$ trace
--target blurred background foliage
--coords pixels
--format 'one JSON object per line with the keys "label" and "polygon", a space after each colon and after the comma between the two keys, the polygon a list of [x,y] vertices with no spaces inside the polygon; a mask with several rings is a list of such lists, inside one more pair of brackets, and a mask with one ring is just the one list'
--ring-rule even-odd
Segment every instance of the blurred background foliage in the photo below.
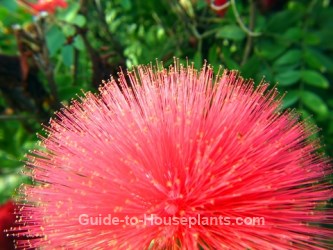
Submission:
{"label": "blurred background foliage", "polygon": [[120,67],[124,69],[139,64],[146,64],[161,59],[165,65],[171,64],[176,56],[186,65],[186,58],[197,67],[201,67],[205,58],[217,72],[220,64],[224,68],[240,70],[242,77],[254,79],[258,84],[263,78],[277,86],[281,94],[286,93],[283,103],[283,109],[292,108],[301,113],[302,118],[320,127],[319,137],[325,145],[326,154],[333,156],[333,41],[333,8],[329,0],[228,0],[150,0],[142,1],[120,0],[88,0],[48,1],[54,3],[53,9],[49,7],[39,8],[36,4],[44,1],[30,1],[0,0],[0,203],[4,202],[13,195],[17,186],[25,180],[20,171],[23,165],[24,155],[33,148],[37,140],[36,132],[43,134],[41,123],[46,124],[54,111],[67,104],[83,90],[96,92],[99,85],[111,75],[115,76]]}

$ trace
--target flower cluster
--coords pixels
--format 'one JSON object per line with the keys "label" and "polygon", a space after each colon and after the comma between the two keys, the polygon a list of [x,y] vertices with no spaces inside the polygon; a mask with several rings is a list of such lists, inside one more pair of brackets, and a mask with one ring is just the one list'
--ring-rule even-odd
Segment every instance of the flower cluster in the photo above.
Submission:
{"label": "flower cluster", "polygon": [[[119,81],[112,80],[101,87],[99,95],[87,94],[67,108],[57,113],[47,129],[48,134],[41,142],[41,148],[30,154],[26,169],[36,184],[22,186],[22,200],[19,223],[15,233],[19,236],[27,236],[31,240],[20,240],[18,246],[22,248],[41,247],[48,249],[83,249],[87,247],[91,249],[299,249],[328,249],[333,232],[324,226],[332,222],[333,212],[325,209],[325,202],[333,195],[325,176],[332,173],[327,159],[316,153],[319,147],[318,142],[308,139],[315,129],[298,120],[297,115],[290,111],[280,112],[281,101],[275,89],[268,90],[268,84],[262,83],[255,87],[253,82],[242,79],[237,72],[226,70],[214,78],[213,69],[206,65],[200,72],[190,66],[182,66],[177,62],[167,69],[161,66],[139,66],[127,75],[119,73]],[[180,224],[167,225],[152,223],[100,225],[80,224],[79,218],[82,214],[102,218],[109,214],[120,219],[127,216],[142,219],[144,215],[166,218],[217,217],[257,217],[264,218],[265,223],[254,226],[245,224],[211,225],[196,224],[191,226]]]}

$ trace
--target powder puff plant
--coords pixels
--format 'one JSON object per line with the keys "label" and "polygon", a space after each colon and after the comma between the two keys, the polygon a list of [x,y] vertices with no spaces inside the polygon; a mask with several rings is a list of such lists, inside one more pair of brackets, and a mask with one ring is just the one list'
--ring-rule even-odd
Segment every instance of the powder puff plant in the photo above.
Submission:
{"label": "powder puff plant", "polygon": [[[139,66],[126,75],[121,72],[117,81],[113,79],[101,86],[99,95],[87,94],[56,114],[47,128],[47,136],[41,139],[41,148],[30,153],[26,170],[36,184],[23,186],[19,223],[14,234],[32,238],[18,241],[19,248],[67,249],[190,249],[328,249],[333,233],[326,225],[332,223],[333,213],[325,208],[326,201],[332,197],[332,190],[326,177],[332,173],[328,160],[317,152],[320,147],[317,141],[308,138],[317,130],[301,121],[293,111],[281,112],[281,100],[276,89],[269,90],[267,83],[262,82],[256,88],[252,81],[242,79],[237,72],[226,70],[214,77],[212,67],[204,66],[199,72],[192,66],[182,66],[177,62],[167,69],[161,66]],[[204,218],[224,218],[222,223],[214,224],[204,223],[188,224],[186,220]],[[146,217],[170,219],[179,223],[156,223]],[[101,220],[110,216],[119,219],[119,223],[107,224]],[[129,224],[124,222],[126,217],[137,218],[136,223]],[[261,224],[250,223],[252,218],[261,218]],[[82,216],[98,219],[81,222]],[[246,223],[236,223],[239,217]]]}

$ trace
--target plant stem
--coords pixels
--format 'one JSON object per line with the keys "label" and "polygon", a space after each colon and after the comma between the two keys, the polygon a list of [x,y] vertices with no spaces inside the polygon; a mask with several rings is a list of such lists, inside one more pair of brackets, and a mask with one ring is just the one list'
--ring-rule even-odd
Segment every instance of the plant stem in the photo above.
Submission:
{"label": "plant stem", "polygon": [[235,0],[230,0],[230,3],[232,7],[233,12],[237,22],[242,30],[249,36],[256,37],[261,35],[261,33],[255,32],[247,28],[241,19],[241,18],[236,6]]}
{"label": "plant stem", "polygon": [[[249,56],[252,49],[253,41],[253,36],[252,36],[248,34],[246,43],[242,60],[241,62],[241,66],[243,66],[247,61]],[[252,30],[254,29],[255,23],[255,17],[256,19],[255,13],[256,7],[255,9],[255,4],[254,0],[249,0],[250,4],[249,21],[249,29]]]}

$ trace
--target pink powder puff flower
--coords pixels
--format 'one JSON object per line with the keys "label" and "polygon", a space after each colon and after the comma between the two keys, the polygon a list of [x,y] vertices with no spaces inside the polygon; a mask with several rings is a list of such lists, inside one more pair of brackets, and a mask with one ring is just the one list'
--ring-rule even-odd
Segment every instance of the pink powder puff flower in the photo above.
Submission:
{"label": "pink powder puff flower", "polygon": [[268,91],[268,84],[262,83],[255,87],[252,81],[243,80],[235,71],[225,71],[215,77],[210,66],[205,66],[199,72],[191,66],[182,66],[177,62],[167,69],[160,66],[139,66],[128,74],[129,82],[123,73],[119,73],[119,84],[114,79],[101,87],[99,95],[87,94],[67,108],[58,112],[47,128],[48,135],[41,140],[41,148],[30,154],[26,169],[33,179],[36,185],[23,185],[19,224],[15,233],[18,237],[24,235],[32,240],[19,240],[18,247],[23,248],[40,247],[47,249],[252,249],[262,250],[273,249],[328,249],[333,236],[332,230],[324,226],[332,223],[333,212],[325,208],[325,203],[333,194],[326,176],[333,173],[327,159],[316,153],[319,148],[318,142],[308,139],[315,129],[298,120],[298,116],[293,112],[280,110],[281,101],[275,88]]}

